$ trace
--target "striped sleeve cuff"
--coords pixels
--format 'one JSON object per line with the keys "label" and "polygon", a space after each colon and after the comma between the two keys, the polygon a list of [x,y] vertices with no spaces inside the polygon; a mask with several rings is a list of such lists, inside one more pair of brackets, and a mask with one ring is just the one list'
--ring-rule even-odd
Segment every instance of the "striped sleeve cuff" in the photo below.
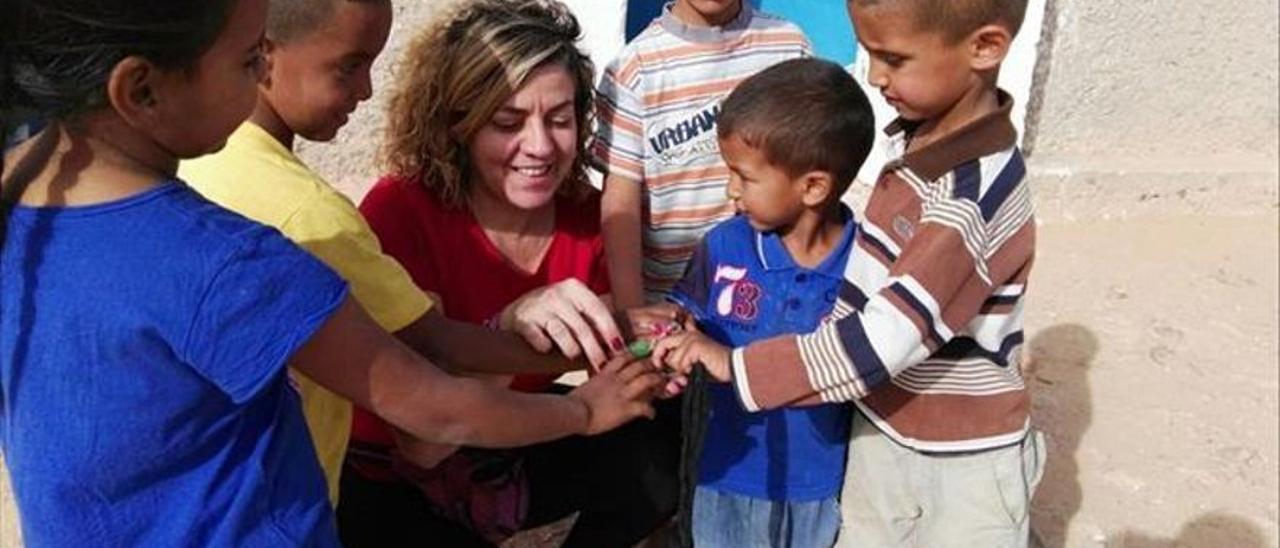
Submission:
{"label": "striped sleeve cuff", "polygon": [[745,369],[744,349],[740,347],[733,349],[731,353],[731,368],[732,380],[740,400],[744,408],[750,412],[756,412],[762,410],[756,402],[750,390],[749,379]]}

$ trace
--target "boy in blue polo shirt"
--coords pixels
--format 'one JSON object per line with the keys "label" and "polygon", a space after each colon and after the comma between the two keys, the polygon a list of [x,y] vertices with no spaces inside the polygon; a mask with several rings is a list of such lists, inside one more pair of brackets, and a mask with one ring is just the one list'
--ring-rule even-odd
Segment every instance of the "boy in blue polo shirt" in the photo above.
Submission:
{"label": "boy in blue polo shirt", "polygon": [[[836,64],[811,58],[780,63],[743,81],[724,102],[718,120],[719,147],[732,175],[727,190],[740,215],[715,227],[703,238],[685,275],[669,297],[695,320],[699,331],[680,334],[671,338],[705,337],[732,348],[785,333],[812,331],[832,313],[856,230],[852,214],[839,200],[868,154],[873,140],[874,119],[868,100],[851,77]],[[842,484],[852,407],[842,403],[748,414],[727,384],[700,384],[709,402],[692,510],[693,541],[697,547],[794,546],[831,547],[841,524],[837,496]],[[667,348],[688,348],[688,344],[657,344],[654,358],[657,363],[679,361],[679,355],[666,356]]]}

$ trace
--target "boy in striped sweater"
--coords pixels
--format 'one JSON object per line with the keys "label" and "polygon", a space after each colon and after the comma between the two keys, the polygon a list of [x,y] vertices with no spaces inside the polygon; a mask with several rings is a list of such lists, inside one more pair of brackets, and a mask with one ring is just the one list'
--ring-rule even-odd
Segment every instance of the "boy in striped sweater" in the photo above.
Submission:
{"label": "boy in striped sweater", "polygon": [[1029,538],[1029,503],[1043,468],[1043,439],[1030,427],[1028,394],[1019,369],[1024,295],[1033,257],[1035,226],[1023,162],[1010,116],[1011,98],[995,85],[1001,63],[1024,15],[1026,0],[848,0],[848,5],[858,38],[871,56],[870,80],[901,116],[888,126],[892,149],[867,205],[835,304],[834,320],[804,335],[783,335],[729,350],[694,332],[659,340],[654,357],[684,372],[700,361],[714,379],[730,383],[741,405],[749,411],[847,401],[856,403],[842,502],[841,546],[1025,546]]}
{"label": "boy in striped sweater", "polygon": [[599,87],[598,128],[591,152],[605,175],[602,203],[602,227],[615,307],[622,310],[661,300],[681,276],[700,237],[715,224],[732,216],[734,208],[724,196],[729,172],[720,158],[715,134],[720,103],[740,81],[780,61],[810,55],[810,45],[798,27],[779,18],[759,13],[745,0],[677,0],[665,6],[661,15],[628,45],[606,69]]}

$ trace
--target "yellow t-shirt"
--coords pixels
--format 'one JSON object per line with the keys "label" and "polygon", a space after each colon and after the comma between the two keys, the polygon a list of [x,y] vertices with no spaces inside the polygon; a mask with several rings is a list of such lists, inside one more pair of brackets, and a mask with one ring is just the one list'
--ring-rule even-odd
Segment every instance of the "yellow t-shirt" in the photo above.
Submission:
{"label": "yellow t-shirt", "polygon": [[[335,270],[348,281],[353,296],[379,325],[390,332],[400,330],[427,313],[434,302],[414,284],[408,273],[392,258],[382,253],[378,240],[352,202],[303,164],[294,154],[257,125],[246,121],[236,130],[222,151],[180,164],[179,177],[208,199],[258,222],[272,226]],[[351,404],[293,370],[290,375],[299,388],[305,416],[327,481],[331,503],[337,503],[339,474],[351,431]]]}

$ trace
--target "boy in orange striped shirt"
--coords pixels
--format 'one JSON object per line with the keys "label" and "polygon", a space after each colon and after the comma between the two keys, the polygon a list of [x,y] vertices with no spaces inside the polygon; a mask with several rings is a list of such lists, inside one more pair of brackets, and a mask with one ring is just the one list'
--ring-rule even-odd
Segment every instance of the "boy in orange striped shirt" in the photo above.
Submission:
{"label": "boy in orange striped shirt", "polygon": [[729,173],[720,157],[715,128],[721,101],[744,79],[780,61],[811,55],[809,43],[797,26],[778,18],[757,12],[743,0],[676,0],[644,31],[633,40],[606,69],[599,89],[598,130],[591,152],[605,175],[602,218],[607,258],[616,307],[624,309],[661,301],[682,275],[699,239],[710,228],[733,215],[733,207],[725,195]]}

